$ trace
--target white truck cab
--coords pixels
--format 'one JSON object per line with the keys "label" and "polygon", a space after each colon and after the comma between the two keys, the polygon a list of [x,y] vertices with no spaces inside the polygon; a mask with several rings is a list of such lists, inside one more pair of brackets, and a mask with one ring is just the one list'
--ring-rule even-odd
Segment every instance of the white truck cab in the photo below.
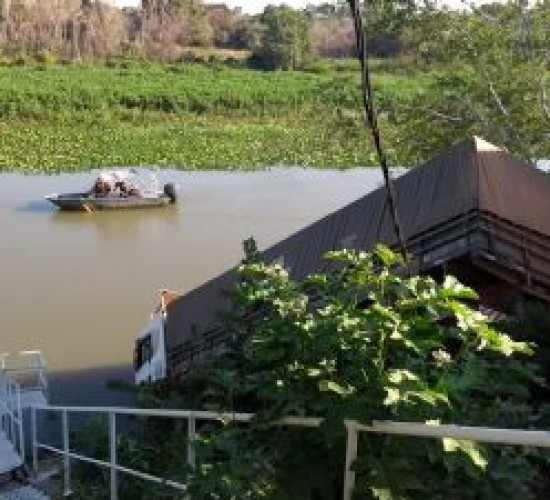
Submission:
{"label": "white truck cab", "polygon": [[134,356],[134,362],[135,384],[139,385],[147,383],[157,382],[166,378],[167,372],[167,358],[165,338],[165,328],[167,312],[167,307],[170,302],[179,296],[177,293],[166,290],[159,291],[160,298],[159,303],[152,312],[150,321],[145,328],[141,331],[136,340]]}

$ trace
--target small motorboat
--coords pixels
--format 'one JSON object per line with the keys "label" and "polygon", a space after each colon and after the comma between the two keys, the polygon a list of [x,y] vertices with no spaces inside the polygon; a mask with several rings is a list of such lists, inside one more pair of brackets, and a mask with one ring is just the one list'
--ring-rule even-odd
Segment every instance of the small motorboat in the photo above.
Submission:
{"label": "small motorboat", "polygon": [[62,210],[91,212],[99,210],[157,207],[166,206],[177,202],[177,190],[175,185],[171,183],[165,184],[161,191],[158,179],[152,172],[146,169],[128,168],[101,172],[90,190],[83,192],[60,194],[51,194],[45,198]]}

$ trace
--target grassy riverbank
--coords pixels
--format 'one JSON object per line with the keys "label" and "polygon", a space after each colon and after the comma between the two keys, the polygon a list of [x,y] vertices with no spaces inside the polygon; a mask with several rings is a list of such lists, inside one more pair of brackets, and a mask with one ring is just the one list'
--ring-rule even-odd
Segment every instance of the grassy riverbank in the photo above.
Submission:
{"label": "grassy riverbank", "polygon": [[[50,66],[40,65],[0,67],[0,169],[30,173],[68,171],[119,165],[165,165],[190,169],[250,169],[279,164],[294,164],[342,168],[372,163],[373,155],[361,125],[359,76],[351,64],[338,68],[316,68],[311,72],[266,73],[255,71],[195,65],[172,65],[121,63],[101,66]],[[421,91],[430,82],[430,75],[391,72],[379,69],[375,79],[381,106]]]}

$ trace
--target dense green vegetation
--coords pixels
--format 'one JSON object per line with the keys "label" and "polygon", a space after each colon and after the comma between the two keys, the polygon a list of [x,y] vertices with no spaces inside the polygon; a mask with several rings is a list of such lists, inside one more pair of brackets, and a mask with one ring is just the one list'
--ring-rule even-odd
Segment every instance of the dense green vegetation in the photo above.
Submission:
{"label": "dense green vegetation", "polygon": [[[318,64],[309,72],[265,72],[190,64],[169,65],[120,62],[99,66],[70,66],[35,64],[0,68],[0,169],[28,172],[51,172],[117,165],[168,165],[184,168],[250,168],[280,164],[345,167],[372,163],[372,153],[361,125],[359,109],[359,80],[354,64]],[[417,94],[432,79],[430,74],[392,74],[381,69],[375,80],[381,103],[388,103]]]}
{"label": "dense green vegetation", "polygon": [[[246,425],[229,422],[201,423],[195,442],[197,469],[187,467],[187,428],[167,420],[140,420],[118,442],[117,454],[122,464],[188,484],[191,498],[267,500],[330,500],[341,498],[346,436],[343,419],[354,419],[367,425],[375,419],[513,428],[545,427],[548,415],[532,406],[531,389],[541,384],[530,356],[534,345],[515,341],[493,327],[487,318],[468,305],[477,300],[475,292],[448,276],[441,284],[428,277],[401,278],[397,273],[402,259],[381,245],[369,253],[343,250],[327,254],[330,270],[294,281],[281,266],[260,262],[254,241],[248,239],[239,282],[232,292],[232,310],[224,316],[226,327],[234,340],[229,350],[212,365],[195,366],[181,382],[139,389],[143,406],[256,412],[256,417]],[[466,440],[409,438],[401,436],[361,434],[356,470],[355,498],[416,500],[433,499],[546,499],[544,454],[528,448],[477,444]],[[96,466],[74,464],[75,498],[108,498],[108,473]],[[99,458],[108,455],[106,422],[91,421],[75,436],[75,450]],[[137,499],[183,498],[176,493],[120,474],[120,498]],[[324,423],[317,429],[297,429],[279,425],[282,417],[291,415],[323,417]]]}
{"label": "dense green vegetation", "polygon": [[[344,167],[377,163],[361,123],[358,65],[348,58],[334,63],[322,57],[353,57],[356,53],[356,24],[350,15],[350,5],[360,5],[368,54],[386,58],[384,63],[375,63],[374,92],[383,142],[392,164],[417,165],[459,140],[476,133],[530,161],[550,156],[547,133],[550,121],[549,86],[550,9],[547,1],[528,4],[514,0],[462,10],[452,10],[413,0],[358,2],[339,0],[301,9],[269,6],[260,15],[246,15],[222,5],[205,4],[200,0],[143,0],[137,8],[119,9],[94,0],[81,0],[65,6],[51,0],[36,2],[0,1],[0,62],[7,67],[0,68],[0,125],[4,138],[0,152],[0,170],[51,171],[124,164],[167,164],[187,168],[256,168],[263,165],[298,163],[306,165]],[[290,71],[265,73],[244,68]]]}
{"label": "dense green vegetation", "polygon": [[[282,267],[259,262],[253,244],[247,244],[249,251],[240,272],[241,280],[233,292],[231,313],[226,316],[226,325],[234,340],[231,350],[212,367],[194,368],[180,384],[142,393],[151,406],[207,408],[258,412],[250,425],[204,425],[197,446],[197,470],[187,472],[191,496],[199,498],[313,500],[341,498],[345,437],[343,419],[355,419],[366,424],[374,420],[423,421],[527,429],[537,416],[529,402],[529,386],[536,381],[534,368],[528,359],[531,347],[495,330],[485,317],[467,305],[476,299],[476,294],[449,276],[441,285],[428,277],[401,278],[394,272],[401,259],[382,246],[368,254],[345,250],[329,253],[330,270],[298,281],[291,278]],[[540,476],[541,456],[520,447],[486,446],[466,441],[415,439],[393,436],[362,435],[357,464],[356,498],[389,499],[461,499],[536,498],[534,489]],[[185,435],[181,428],[157,427],[154,442],[167,445],[138,447],[134,457],[153,469],[182,479],[187,471],[177,465],[185,462]],[[287,415],[305,415],[325,418],[324,424],[316,430],[294,430],[276,424]]]}
{"label": "dense green vegetation", "polygon": [[[322,55],[343,56],[354,54],[354,26],[346,0],[298,11],[287,7],[270,7],[258,16],[244,16],[227,8],[182,0],[143,2],[140,9],[109,9],[99,2],[82,1],[77,21],[68,9],[54,10],[48,3],[14,7],[0,0],[5,10],[0,25],[0,113],[0,169],[27,172],[69,170],[126,164],[171,165],[181,168],[252,168],[280,164],[345,167],[377,163],[366,131],[362,129],[361,94],[358,64],[351,59],[327,60]],[[550,43],[548,2],[491,4],[466,11],[447,10],[406,0],[361,3],[369,53],[387,56],[384,60],[373,61],[374,99],[379,116],[382,141],[392,164],[419,165],[464,137],[479,135],[530,161],[550,156],[547,133],[550,120],[548,47]],[[259,68],[290,70],[264,73]]]}

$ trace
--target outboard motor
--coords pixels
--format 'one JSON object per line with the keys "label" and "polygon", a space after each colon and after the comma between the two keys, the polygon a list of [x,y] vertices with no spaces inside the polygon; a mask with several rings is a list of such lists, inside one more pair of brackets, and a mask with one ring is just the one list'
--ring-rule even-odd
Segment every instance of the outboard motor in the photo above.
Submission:
{"label": "outboard motor", "polygon": [[171,203],[176,203],[177,199],[177,189],[175,184],[171,183],[168,183],[164,185],[164,194],[170,199]]}

